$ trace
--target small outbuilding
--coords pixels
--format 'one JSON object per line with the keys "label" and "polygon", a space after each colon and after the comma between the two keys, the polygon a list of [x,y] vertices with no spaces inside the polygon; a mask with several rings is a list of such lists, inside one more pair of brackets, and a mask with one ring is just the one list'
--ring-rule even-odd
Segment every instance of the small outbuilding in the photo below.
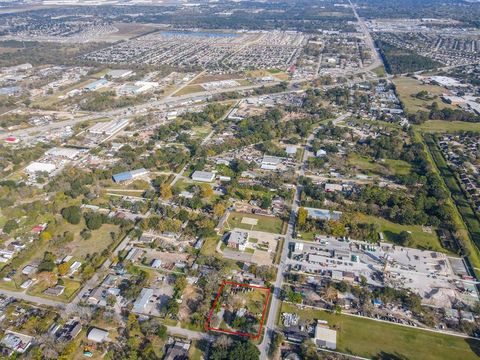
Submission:
{"label": "small outbuilding", "polygon": [[103,342],[108,338],[108,334],[109,334],[107,330],[105,330],[98,328],[94,327],[90,329],[90,331],[88,333],[87,338],[90,342],[91,341],[99,343]]}

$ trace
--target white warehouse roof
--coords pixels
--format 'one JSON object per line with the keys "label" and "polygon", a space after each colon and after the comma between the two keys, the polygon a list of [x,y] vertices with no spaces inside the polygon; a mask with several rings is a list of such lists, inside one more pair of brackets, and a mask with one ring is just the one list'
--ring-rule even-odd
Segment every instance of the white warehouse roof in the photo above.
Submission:
{"label": "white warehouse roof", "polygon": [[90,127],[88,131],[91,133],[97,134],[101,134],[112,135],[119,131],[123,128],[128,125],[128,120],[124,119],[122,120],[114,120],[107,122],[100,122]]}
{"label": "white warehouse roof", "polygon": [[33,162],[25,168],[25,171],[29,173],[44,172],[50,173],[54,171],[56,167],[53,163],[49,163]]}
{"label": "white warehouse roof", "polygon": [[214,180],[215,176],[215,174],[211,172],[200,171],[196,171],[191,175],[192,180],[196,181],[207,182],[211,182]]}
{"label": "white warehouse roof", "polygon": [[46,153],[46,155],[68,158],[69,159],[73,159],[79,155],[82,151],[82,150],[74,148],[65,148],[55,147],[51,149],[49,149]]}
{"label": "white warehouse roof", "polygon": [[95,328],[95,327],[91,329],[88,334],[87,339],[94,342],[101,342],[105,341],[108,336],[108,331],[99,328]]}

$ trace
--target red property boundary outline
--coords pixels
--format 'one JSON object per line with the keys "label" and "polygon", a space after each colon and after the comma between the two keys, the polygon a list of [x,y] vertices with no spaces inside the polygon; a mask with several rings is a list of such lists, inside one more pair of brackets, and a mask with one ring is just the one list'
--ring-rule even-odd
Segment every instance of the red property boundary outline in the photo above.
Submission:
{"label": "red property boundary outline", "polygon": [[[247,337],[251,338],[255,340],[260,338],[265,318],[266,312],[270,297],[271,292],[270,288],[254,285],[234,282],[224,280],[221,284],[207,319],[204,326],[206,331],[215,331],[235,335]],[[224,329],[210,327],[210,322],[214,312],[216,305],[220,298],[223,289],[227,284],[242,287],[246,287],[259,290],[267,290],[267,295],[264,307],[262,313],[262,317],[260,321],[260,327],[258,333],[256,334],[247,333],[232,331]]]}

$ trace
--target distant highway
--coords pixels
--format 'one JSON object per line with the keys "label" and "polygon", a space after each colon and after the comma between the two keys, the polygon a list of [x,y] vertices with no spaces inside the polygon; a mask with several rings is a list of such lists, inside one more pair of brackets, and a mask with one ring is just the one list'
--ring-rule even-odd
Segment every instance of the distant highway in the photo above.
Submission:
{"label": "distant highway", "polygon": [[[46,125],[21,129],[0,133],[0,139],[3,139],[9,136],[18,136],[16,137],[28,136],[51,130],[64,128],[68,126],[73,126],[80,123],[103,118],[112,118],[119,117],[132,118],[142,112],[164,105],[171,107],[176,107],[181,106],[187,101],[200,99],[201,100],[213,95],[235,91],[239,91],[250,90],[264,86],[273,86],[281,83],[278,81],[265,84],[258,84],[226,89],[221,89],[189,94],[173,97],[167,97],[157,100],[148,102],[130,107],[130,111],[126,108],[117,109],[83,116],[68,120],[53,122]],[[124,114],[129,111],[132,115]]]}
{"label": "distant highway", "polygon": [[380,66],[383,66],[383,62],[379,54],[376,49],[374,42],[368,29],[366,25],[363,21],[358,14],[354,5],[351,0],[349,0],[349,3],[355,16],[360,27],[365,37],[365,40],[375,58],[373,63],[368,66],[363,68],[364,71],[370,71]]}

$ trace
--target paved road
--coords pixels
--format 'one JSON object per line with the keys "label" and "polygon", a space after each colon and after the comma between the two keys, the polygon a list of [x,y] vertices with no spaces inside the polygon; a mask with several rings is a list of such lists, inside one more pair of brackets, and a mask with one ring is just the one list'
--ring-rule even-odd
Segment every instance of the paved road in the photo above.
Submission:
{"label": "paved road", "polygon": [[[275,328],[275,321],[281,302],[280,294],[288,258],[288,245],[293,239],[293,234],[295,227],[300,196],[302,190],[301,186],[297,186],[292,206],[292,208],[283,246],[279,265],[275,282],[271,304],[268,314],[267,320],[265,324],[265,334],[259,348],[261,354],[260,359],[267,359],[268,355],[268,351],[270,344],[271,337]],[[300,176],[304,175],[309,155],[308,149],[311,147],[311,144],[314,139],[317,128],[308,137],[304,149],[304,154],[302,163],[300,167]],[[333,120],[333,123],[337,123],[345,119],[352,114],[349,113],[345,113]]]}
{"label": "paved road", "polygon": [[280,261],[274,286],[270,308],[268,314],[267,320],[265,324],[265,334],[259,348],[261,354],[259,359],[267,359],[268,350],[270,343],[271,337],[275,328],[275,323],[276,315],[278,312],[281,301],[280,297],[281,293],[281,288],[284,278],[284,274],[288,252],[288,245],[292,239],[297,215],[298,204],[300,196],[301,188],[297,187],[294,199],[283,246]]}
{"label": "paved road", "polygon": [[[212,95],[219,94],[232,91],[249,90],[264,86],[270,87],[278,84],[281,82],[273,82],[266,84],[260,84],[244,86],[238,88],[222,89],[206,92],[189,94],[176,97],[168,97],[158,100],[145,103],[130,107],[130,111],[124,108],[103,112],[80,116],[72,119],[54,122],[41,126],[0,133],[0,140],[10,136],[23,137],[57,129],[62,129],[68,126],[72,127],[83,122],[94,120],[109,118],[121,117],[129,119],[133,119],[137,115],[164,105],[170,108],[181,107],[185,105],[185,102],[192,100],[203,100]],[[290,87],[287,91],[277,93],[274,95],[302,92],[303,90],[293,88],[292,85],[304,82],[304,80],[289,81]],[[341,84],[319,86],[323,89],[333,88],[341,86]],[[349,84],[355,84],[365,82],[364,78],[359,80],[350,81]],[[259,95],[246,98],[253,99],[266,96],[267,95]],[[358,69],[358,74],[362,73],[368,70],[367,68]],[[376,78],[377,81],[384,78]]]}
{"label": "paved road", "polygon": [[349,3],[360,27],[365,36],[365,40],[367,44],[370,48],[372,53],[375,57],[373,63],[368,66],[363,68],[363,70],[370,71],[384,64],[379,54],[376,49],[374,42],[367,27],[364,22],[360,17],[357,12],[355,7],[351,0],[349,0]]}
{"label": "paved road", "polygon": [[193,339],[197,340],[204,339],[210,341],[212,341],[216,338],[212,334],[201,332],[190,330],[175,326],[166,326],[170,335],[177,335],[185,337],[189,339]]}
{"label": "paved road", "polygon": [[0,294],[7,297],[12,297],[17,299],[26,301],[41,305],[55,307],[61,309],[65,308],[66,304],[61,302],[41,297],[29,295],[24,292],[15,291],[3,289],[0,289]]}

